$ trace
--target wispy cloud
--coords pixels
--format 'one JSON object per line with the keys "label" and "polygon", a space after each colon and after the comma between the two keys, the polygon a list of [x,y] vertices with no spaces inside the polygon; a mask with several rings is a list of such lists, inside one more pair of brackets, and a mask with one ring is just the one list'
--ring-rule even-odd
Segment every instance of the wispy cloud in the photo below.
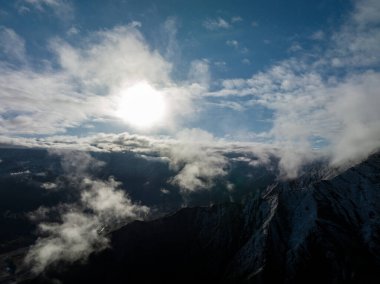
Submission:
{"label": "wispy cloud", "polygon": [[224,18],[220,17],[214,18],[208,18],[204,20],[202,24],[204,28],[211,31],[220,30],[226,30],[231,28],[239,23],[243,21],[243,18],[239,16],[234,16],[229,19]]}
{"label": "wispy cloud", "polygon": [[3,27],[5,26],[0,26],[0,50],[1,54],[5,55],[7,60],[12,59],[17,61],[17,63],[21,63],[25,62],[26,58],[25,45],[25,41],[13,30],[9,28]]}
{"label": "wispy cloud", "polygon": [[177,38],[178,28],[178,19],[174,17],[168,17],[163,24],[162,29],[161,41],[166,44],[165,49],[165,58],[167,58],[171,60],[180,60],[178,59],[180,56],[181,52]]}
{"label": "wispy cloud", "polygon": [[209,67],[209,62],[206,58],[201,60],[193,60],[190,65],[188,76],[190,82],[197,84],[206,88],[208,87],[210,82],[211,78]]}
{"label": "wispy cloud", "polygon": [[309,37],[313,40],[318,41],[319,41],[323,40],[325,37],[325,33],[321,30],[319,30],[315,32]]}
{"label": "wispy cloud", "polygon": [[235,16],[231,18],[231,23],[236,23],[244,21],[243,20],[243,18],[239,16]]}
{"label": "wispy cloud", "polygon": [[232,47],[239,52],[244,54],[248,52],[249,50],[248,48],[244,46],[239,42],[236,40],[227,40],[226,43],[226,45]]}
{"label": "wispy cloud", "polygon": [[250,65],[251,64],[251,60],[247,59],[249,58],[244,58],[243,60],[242,58],[242,63],[246,65]]}
{"label": "wispy cloud", "polygon": [[91,108],[104,100],[91,95],[85,97],[76,91],[74,86],[70,84],[71,80],[64,74],[60,73],[36,73],[27,69],[16,71],[3,66],[0,71],[1,75],[0,84],[0,94],[2,101],[0,108],[1,119],[0,120],[0,131],[3,133],[38,133],[42,134],[49,133],[64,132],[67,127],[72,127],[91,116]]}
{"label": "wispy cloud", "polygon": [[226,20],[220,17],[213,19],[210,18],[203,21],[202,25],[207,29],[211,31],[217,30],[220,29],[228,29],[232,27],[231,23],[230,23]]}
{"label": "wispy cloud", "polygon": [[297,52],[302,50],[303,49],[301,45],[297,42],[293,42],[289,48],[288,51],[293,52]]}
{"label": "wispy cloud", "polygon": [[236,48],[240,47],[239,46],[239,42],[235,40],[227,40],[226,43],[226,45]]}
{"label": "wispy cloud", "polygon": [[67,21],[73,19],[74,15],[74,8],[70,1],[66,0],[22,0],[17,2],[17,7],[18,11],[22,14],[30,12],[35,11],[43,13],[52,11],[56,16],[62,20]]}
{"label": "wispy cloud", "polygon": [[355,2],[353,13],[351,15],[338,31],[334,33],[332,38],[335,46],[336,47],[329,52],[330,61],[334,62],[334,67],[373,67],[380,63],[380,47],[378,43],[380,42],[380,30],[379,26],[380,20],[380,5],[378,1],[374,0],[361,0]]}

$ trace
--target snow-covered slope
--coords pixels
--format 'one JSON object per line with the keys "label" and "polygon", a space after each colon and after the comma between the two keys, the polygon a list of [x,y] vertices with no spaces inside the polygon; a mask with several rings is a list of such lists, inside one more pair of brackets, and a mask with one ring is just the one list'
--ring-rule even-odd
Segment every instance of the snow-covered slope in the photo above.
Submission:
{"label": "snow-covered slope", "polygon": [[249,239],[236,254],[230,264],[226,274],[231,279],[237,279],[252,280],[254,283],[276,281],[292,283],[306,281],[327,281],[333,283],[339,283],[343,281],[369,281],[375,276],[379,277],[380,255],[380,154],[375,154],[366,161],[329,180],[323,180],[304,187],[297,186],[297,182],[282,184],[269,188],[260,199],[249,201],[245,206],[246,225],[244,230],[251,234]]}

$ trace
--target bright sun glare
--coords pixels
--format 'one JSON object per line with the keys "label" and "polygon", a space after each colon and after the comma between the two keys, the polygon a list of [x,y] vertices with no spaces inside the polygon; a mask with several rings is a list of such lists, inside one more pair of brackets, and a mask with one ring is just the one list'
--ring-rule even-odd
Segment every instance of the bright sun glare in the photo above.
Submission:
{"label": "bright sun glare", "polygon": [[161,122],[165,114],[166,106],[162,93],[154,89],[152,86],[145,82],[140,82],[128,88],[122,92],[121,98],[118,110],[118,115],[128,123],[135,127],[142,128],[149,128],[154,126]]}

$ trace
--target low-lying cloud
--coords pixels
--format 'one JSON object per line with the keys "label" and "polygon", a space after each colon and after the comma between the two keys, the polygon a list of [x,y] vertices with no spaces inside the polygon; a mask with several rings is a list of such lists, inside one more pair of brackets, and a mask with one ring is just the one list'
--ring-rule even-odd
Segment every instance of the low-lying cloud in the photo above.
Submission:
{"label": "low-lying cloud", "polygon": [[133,220],[144,218],[149,212],[149,207],[133,203],[121,188],[121,183],[111,177],[107,180],[101,180],[93,178],[90,173],[90,167],[100,167],[100,162],[93,158],[88,153],[80,151],[54,150],[53,154],[62,156],[62,167],[65,171],[66,177],[79,192],[80,199],[73,203],[61,205],[57,208],[41,208],[30,216],[34,221],[38,221],[38,216],[46,216],[49,210],[55,210],[59,215],[60,222],[47,222],[42,221],[39,225],[39,231],[42,235],[30,249],[25,259],[26,263],[31,266],[33,272],[40,273],[49,266],[61,262],[72,262],[86,259],[90,253],[104,249],[108,246],[109,241],[105,234],[109,230],[125,224]]}
{"label": "low-lying cloud", "polygon": [[225,176],[227,173],[226,169],[227,164],[227,160],[221,152],[216,151],[209,146],[212,143],[216,141],[212,135],[204,131],[197,129],[190,129],[180,132],[177,137],[179,141],[172,145],[167,152],[170,162],[170,166],[178,172],[175,177],[172,178],[171,182],[179,186],[184,191],[194,191],[200,189],[206,189],[212,187],[216,178]]}
{"label": "low-lying cloud", "polygon": [[[16,138],[0,137],[0,144],[16,147],[23,147],[49,149],[55,151],[54,149],[77,150],[97,152],[122,152],[129,151],[146,158],[159,160],[168,164],[175,174],[169,181],[175,185],[179,185],[183,193],[189,193],[194,191],[207,189],[213,186],[218,178],[226,177],[230,163],[240,157],[252,167],[263,166],[271,168],[281,179],[294,178],[301,174],[303,165],[310,163],[315,160],[322,158],[326,159],[328,152],[322,150],[314,151],[307,149],[289,147],[260,143],[227,141],[213,136],[212,134],[200,129],[184,129],[174,138],[162,136],[153,137],[126,133],[116,134],[109,134],[101,133],[86,137],[68,136],[54,136],[43,138]],[[91,164],[83,158],[78,158],[80,163],[77,170],[92,168]],[[70,164],[63,158],[62,163],[67,173],[75,172],[75,168],[70,168]],[[279,161],[278,165],[272,166],[273,158]],[[227,156],[234,155],[232,159]],[[98,161],[99,165],[103,163]]]}

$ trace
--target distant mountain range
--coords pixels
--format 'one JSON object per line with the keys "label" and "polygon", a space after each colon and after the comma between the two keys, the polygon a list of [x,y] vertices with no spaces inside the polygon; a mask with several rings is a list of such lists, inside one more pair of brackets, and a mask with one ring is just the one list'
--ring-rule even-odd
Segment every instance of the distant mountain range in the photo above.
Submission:
{"label": "distant mountain range", "polygon": [[288,182],[278,182],[271,185],[257,195],[237,203],[225,203],[208,207],[184,208],[173,214],[153,221],[135,221],[111,233],[111,247],[99,253],[92,254],[86,263],[77,262],[67,266],[54,266],[35,278],[24,282],[29,283],[380,283],[380,153],[371,156],[365,161],[338,174],[332,172],[328,173],[329,178],[316,180],[302,178]]}

